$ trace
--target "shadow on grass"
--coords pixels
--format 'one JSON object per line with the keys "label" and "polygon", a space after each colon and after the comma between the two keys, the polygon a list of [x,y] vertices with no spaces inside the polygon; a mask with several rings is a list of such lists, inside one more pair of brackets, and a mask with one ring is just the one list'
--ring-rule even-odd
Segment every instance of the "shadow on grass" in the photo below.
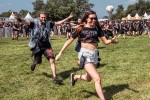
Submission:
{"label": "shadow on grass", "polygon": [[68,79],[66,78],[70,77],[71,72],[72,73],[74,73],[80,70],[79,69],[78,67],[76,68],[73,67],[71,70],[67,70],[59,73],[59,75],[64,79]]}
{"label": "shadow on grass", "polygon": [[100,65],[95,68],[100,68],[106,66],[106,64],[101,64],[100,62]]}
{"label": "shadow on grass", "polygon": [[45,72],[42,73],[42,74],[47,77],[50,78],[54,77],[51,75],[53,74],[49,74]]}
{"label": "shadow on grass", "polygon": [[[128,84],[120,84],[118,85],[113,85],[106,87],[105,87],[102,89],[106,92],[104,92],[105,98],[107,100],[113,100],[112,96],[113,98],[113,94],[114,95],[118,93],[119,92],[124,91],[122,90],[126,89],[130,90],[136,93],[140,92],[136,90],[130,88]],[[96,92],[86,91],[88,90],[82,90],[81,93],[85,93],[85,95],[86,93],[85,98],[88,98],[94,95],[94,96],[98,97],[98,96]]]}
{"label": "shadow on grass", "polygon": [[[78,66],[76,68],[74,67],[71,70],[67,70],[59,73],[59,74],[63,79],[67,79],[68,77],[70,77],[70,74],[74,72],[74,73],[80,70],[82,70],[82,69],[77,68],[80,66]],[[106,64],[100,64],[100,66],[97,66],[98,69],[99,67],[104,67]],[[83,70],[84,70],[84,69]]]}
{"label": "shadow on grass", "polygon": [[96,49],[102,49],[107,47],[99,47]]}
{"label": "shadow on grass", "polygon": [[[64,79],[66,79],[71,76],[69,75],[74,72],[75,73],[77,71],[79,71],[79,68],[74,68],[74,66],[71,70],[67,70],[59,73],[59,76],[63,78]],[[47,77],[50,78],[54,77],[51,75],[53,74],[49,74],[45,72],[42,73],[42,74]]]}
{"label": "shadow on grass", "polygon": [[88,98],[93,96],[97,96],[95,97],[99,98],[96,92],[86,91],[88,90],[83,90],[79,92],[86,94],[84,96],[84,98]]}
{"label": "shadow on grass", "polygon": [[122,90],[127,89],[137,93],[140,91],[135,90],[130,88],[128,84],[120,84],[118,85],[113,85],[106,87],[103,88],[103,90],[105,90],[104,94],[106,98],[106,100],[112,100],[113,98],[111,97],[121,91],[124,91]]}

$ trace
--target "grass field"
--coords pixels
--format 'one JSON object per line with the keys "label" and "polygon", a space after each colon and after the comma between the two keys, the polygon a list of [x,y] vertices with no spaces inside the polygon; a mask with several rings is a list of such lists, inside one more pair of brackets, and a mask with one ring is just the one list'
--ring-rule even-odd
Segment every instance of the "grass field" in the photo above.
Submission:
{"label": "grass field", "polygon": [[[98,98],[95,90],[93,81],[87,83],[79,80],[74,87],[70,86],[70,73],[74,72],[78,74],[84,74],[84,70],[79,70],[76,64],[77,54],[74,50],[75,42],[65,51],[64,55],[62,55],[60,60],[56,62],[57,69],[57,73],[59,78],[63,79],[63,84],[61,85],[54,84],[52,80],[52,74],[49,66],[49,62],[43,57],[43,63],[37,66],[34,72],[31,71],[30,68],[32,61],[31,53],[27,44],[28,42],[27,38],[22,38],[18,41],[12,41],[11,38],[0,38],[0,100],[98,100]],[[107,100],[150,100],[150,38],[146,36],[140,36],[136,37],[128,37],[125,39],[119,38],[119,44],[104,45],[101,41],[99,44],[99,48],[101,59],[101,66],[96,69],[100,73],[102,80],[103,89],[106,99]],[[55,36],[51,38],[52,47],[57,54],[66,40],[66,38],[62,36],[61,38]]]}

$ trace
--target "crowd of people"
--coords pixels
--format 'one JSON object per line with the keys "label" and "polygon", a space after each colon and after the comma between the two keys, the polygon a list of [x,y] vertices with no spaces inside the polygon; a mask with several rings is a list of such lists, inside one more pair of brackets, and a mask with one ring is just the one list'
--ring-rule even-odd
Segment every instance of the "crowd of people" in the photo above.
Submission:
{"label": "crowd of people", "polygon": [[1,36],[6,37],[12,37],[12,40],[18,40],[19,37],[24,37],[29,38],[30,37],[30,33],[31,31],[29,27],[27,27],[29,26],[18,22],[0,22],[0,28],[2,31],[1,32]]}
{"label": "crowd of people", "polygon": [[[101,82],[101,78],[99,74],[96,69],[97,63],[98,65],[99,52],[97,48],[98,48],[98,44],[100,40],[105,44],[109,44],[118,42],[117,37],[118,39],[121,35],[125,40],[126,36],[126,35],[131,36],[148,35],[150,38],[150,22],[149,20],[137,21],[138,20],[132,21],[98,21],[97,15],[96,12],[92,11],[87,11],[83,16],[83,17],[78,19],[78,21],[73,21],[65,22],[67,21],[73,17],[73,14],[70,14],[69,16],[62,20],[58,21],[47,21],[45,12],[40,12],[37,17],[37,21],[36,22],[32,21],[28,21],[21,19],[18,15],[14,14],[13,15],[17,20],[17,22],[0,22],[0,28],[10,27],[10,31],[11,30],[9,34],[11,34],[12,40],[18,40],[19,36],[23,36],[25,35],[28,39],[30,36],[30,43],[29,41],[30,50],[32,51],[33,61],[33,62],[30,67],[32,71],[34,71],[37,65],[42,63],[42,55],[44,55],[48,61],[49,61],[51,70],[52,70],[53,80],[56,84],[61,84],[62,82],[56,75],[56,69],[55,60],[59,60],[61,56],[67,47],[75,40],[80,46],[76,46],[78,47],[78,65],[83,68],[80,68],[85,70],[85,74],[81,75],[78,75],[74,73],[71,73],[70,78],[71,76],[71,85],[74,86],[77,81],[77,80],[81,80],[89,82],[89,81],[93,80],[95,84],[95,89],[98,96],[101,100],[105,100],[104,94],[103,94]],[[64,44],[58,55],[55,57],[49,38],[55,34],[54,29],[55,25],[57,30],[57,34],[61,39],[61,35],[65,33],[67,40]]]}
{"label": "crowd of people", "polygon": [[[99,25],[100,25],[102,29],[105,34],[106,38],[117,36],[118,38],[122,35],[125,40],[126,36],[133,36],[146,35],[150,37],[150,20],[139,20],[121,21],[116,21],[112,20],[110,21],[99,21]],[[18,40],[19,37],[25,37],[29,38],[30,37],[31,29],[28,27],[29,26],[18,22],[2,22],[0,21],[1,36],[2,38],[2,34],[6,37],[11,36],[12,38],[12,40]],[[51,36],[56,35],[58,35],[60,39],[61,35],[66,35],[67,40],[68,39],[70,38],[73,31],[77,25],[79,23],[76,21],[72,21],[68,22],[65,22],[51,29]]]}

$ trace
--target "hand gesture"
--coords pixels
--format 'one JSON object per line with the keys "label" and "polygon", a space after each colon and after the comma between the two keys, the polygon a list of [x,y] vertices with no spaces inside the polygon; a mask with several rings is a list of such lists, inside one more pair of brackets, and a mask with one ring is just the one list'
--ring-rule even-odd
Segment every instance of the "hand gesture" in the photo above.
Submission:
{"label": "hand gesture", "polygon": [[112,38],[112,43],[118,43],[117,37],[116,36]]}
{"label": "hand gesture", "polygon": [[59,53],[60,54],[56,55],[55,59],[56,61],[60,59],[61,54]]}
{"label": "hand gesture", "polygon": [[73,12],[71,12],[71,14],[67,17],[72,18],[73,16]]}

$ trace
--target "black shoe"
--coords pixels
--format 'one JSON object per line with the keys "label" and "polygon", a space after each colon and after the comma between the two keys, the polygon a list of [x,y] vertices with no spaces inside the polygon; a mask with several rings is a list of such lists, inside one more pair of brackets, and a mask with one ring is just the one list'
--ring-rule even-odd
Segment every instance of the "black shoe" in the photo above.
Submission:
{"label": "black shoe", "polygon": [[37,65],[33,63],[31,66],[31,70],[34,71],[36,66]]}
{"label": "black shoe", "polygon": [[55,84],[61,84],[62,82],[62,80],[60,80],[56,77],[54,77],[53,80]]}
{"label": "black shoe", "polygon": [[74,79],[75,74],[73,73],[72,72],[70,77],[71,79],[71,85],[74,86],[77,80]]}

